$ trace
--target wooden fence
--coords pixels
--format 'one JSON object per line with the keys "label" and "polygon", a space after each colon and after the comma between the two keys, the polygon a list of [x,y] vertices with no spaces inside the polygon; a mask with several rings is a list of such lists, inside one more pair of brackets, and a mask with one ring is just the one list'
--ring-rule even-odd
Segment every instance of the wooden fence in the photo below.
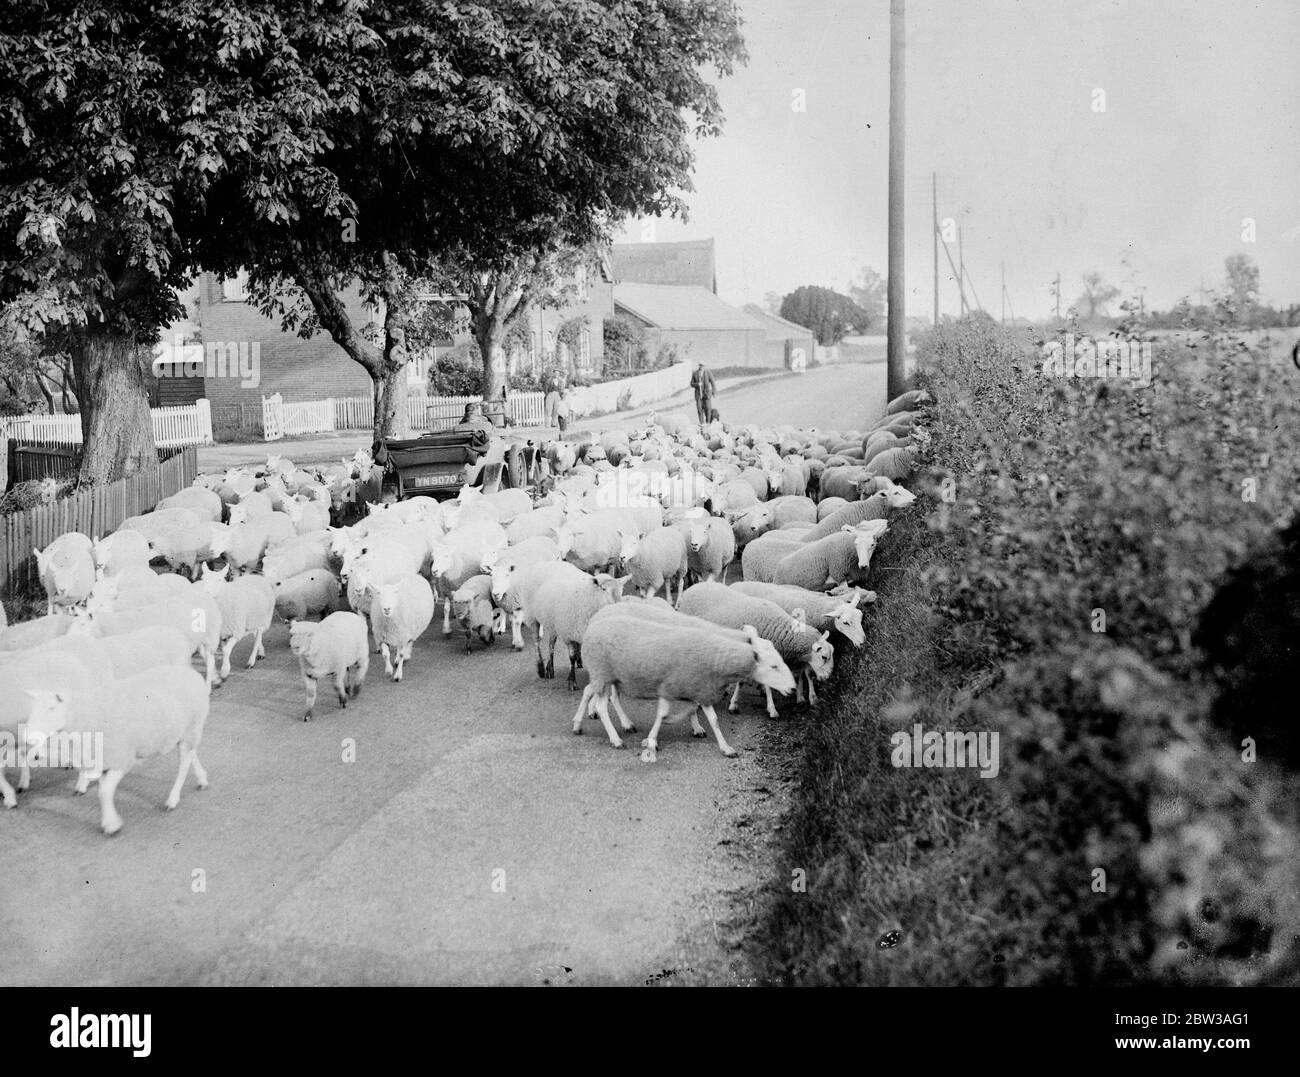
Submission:
{"label": "wooden fence", "polygon": [[77,531],[93,537],[101,537],[114,531],[128,518],[152,509],[161,499],[191,485],[198,473],[197,449],[188,446],[154,468],[104,485],[77,491],[55,502],[0,517],[0,593],[13,595],[33,588],[40,589],[33,548],[43,548],[62,533]]}
{"label": "wooden fence", "polygon": [[[160,448],[188,445],[209,445],[213,443],[210,403],[205,398],[197,401],[194,405],[151,409],[155,444]],[[80,413],[47,415],[37,414],[0,418],[0,438],[18,438],[80,445],[83,439]]]}

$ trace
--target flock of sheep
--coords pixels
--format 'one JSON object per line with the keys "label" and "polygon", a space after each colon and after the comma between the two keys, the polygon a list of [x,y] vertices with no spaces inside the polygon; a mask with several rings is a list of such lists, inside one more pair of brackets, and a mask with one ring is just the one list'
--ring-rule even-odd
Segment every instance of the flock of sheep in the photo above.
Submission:
{"label": "flock of sheep", "polygon": [[174,808],[191,767],[201,789],[208,781],[197,755],[213,691],[230,675],[233,647],[251,637],[248,668],[265,655],[264,635],[277,617],[290,623],[290,644],[303,676],[306,720],[315,712],[318,682],[329,681],[342,708],[360,693],[374,652],[397,682],[442,603],[442,633],[463,632],[467,652],[508,632],[517,651],[531,632],[539,677],[553,678],[556,645],[569,660],[568,687],[576,691],[579,668],[589,674],[572,725],[581,734],[585,716],[599,719],[613,747],[624,747],[610,710],[625,733],[634,730],[621,699],[656,699],[657,709],[641,758],[653,763],[662,722],[689,715],[694,735],[707,736],[696,715],[703,713],[723,754],[735,755],[719,728],[714,704],[728,694],[732,714],[746,683],[764,690],[767,713],[776,715],[773,691],[816,704],[815,682],[830,677],[834,654],[832,634],[858,647],[871,557],[891,513],[916,499],[902,486],[927,435],[917,422],[927,394],[915,390],[892,401],[881,421],[865,433],[700,425],[654,414],[645,428],[544,445],[534,491],[464,489],[454,502],[417,498],[370,510],[350,526],[331,526],[357,514],[357,492],[375,466],[365,451],[328,469],[303,469],[283,457],[206,476],[103,539],[68,533],[35,554],[48,599],[47,615],[5,627],[0,610],[0,797],[9,809],[18,803],[3,767],[19,764],[18,792],[28,788],[31,762],[68,765],[69,744],[92,738],[103,749],[78,763],[77,793],[98,780],[102,831],[112,835],[123,826],[112,799],[122,777],[141,759],[178,750],[180,767],[165,806]]}

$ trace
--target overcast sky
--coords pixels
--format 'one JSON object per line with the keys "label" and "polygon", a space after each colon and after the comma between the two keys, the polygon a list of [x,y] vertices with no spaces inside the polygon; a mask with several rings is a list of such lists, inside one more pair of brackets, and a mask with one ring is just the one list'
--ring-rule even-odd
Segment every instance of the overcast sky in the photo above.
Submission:
{"label": "overcast sky", "polygon": [[[1240,250],[1257,259],[1265,301],[1300,302],[1300,5],[1294,0],[907,0],[907,313],[932,311],[930,175],[938,172],[939,214],[961,222],[967,267],[984,308],[998,316],[1000,262],[1016,315],[1050,313],[1050,279],[1060,270],[1066,304],[1079,294],[1081,274],[1097,268],[1118,285],[1135,278],[1156,308],[1222,283],[1224,257]],[[843,289],[863,264],[886,270],[889,0],[741,0],[750,62],[720,88],[728,122],[723,136],[699,146],[690,222],[656,221],[656,240],[716,237],[720,295],[736,304],[812,282]],[[940,296],[944,313],[958,310],[957,288],[940,249]],[[1242,242],[1242,218],[1256,220],[1257,241]],[[806,95],[806,113],[793,110],[796,89]],[[1105,92],[1105,112],[1093,111],[1096,89]],[[643,235],[638,222],[622,238],[633,242]]]}

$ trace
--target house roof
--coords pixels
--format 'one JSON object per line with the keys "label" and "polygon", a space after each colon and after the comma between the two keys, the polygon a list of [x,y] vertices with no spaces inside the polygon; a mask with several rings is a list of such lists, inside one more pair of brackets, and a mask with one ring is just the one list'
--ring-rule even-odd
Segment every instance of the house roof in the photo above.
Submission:
{"label": "house roof", "polygon": [[785,339],[795,337],[805,337],[813,335],[812,330],[774,314],[753,303],[748,303],[742,309],[759,323],[768,333],[769,339]]}
{"label": "house roof", "polygon": [[667,329],[734,330],[752,331],[763,327],[742,311],[724,302],[708,289],[698,286],[683,286],[631,283],[616,283],[612,289],[615,304],[654,326]]}
{"label": "house roof", "polygon": [[612,244],[610,254],[614,282],[670,285],[695,285],[716,293],[716,277],[714,239],[673,242]]}

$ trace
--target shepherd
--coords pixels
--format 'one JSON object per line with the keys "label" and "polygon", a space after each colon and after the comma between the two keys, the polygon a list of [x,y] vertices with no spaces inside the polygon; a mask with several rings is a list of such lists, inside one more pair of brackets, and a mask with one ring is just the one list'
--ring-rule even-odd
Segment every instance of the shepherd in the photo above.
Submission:
{"label": "shepherd", "polygon": [[716,387],[712,376],[701,361],[693,373],[690,383],[694,393],[699,422],[702,426],[709,421],[712,410],[712,402],[716,392]]}

